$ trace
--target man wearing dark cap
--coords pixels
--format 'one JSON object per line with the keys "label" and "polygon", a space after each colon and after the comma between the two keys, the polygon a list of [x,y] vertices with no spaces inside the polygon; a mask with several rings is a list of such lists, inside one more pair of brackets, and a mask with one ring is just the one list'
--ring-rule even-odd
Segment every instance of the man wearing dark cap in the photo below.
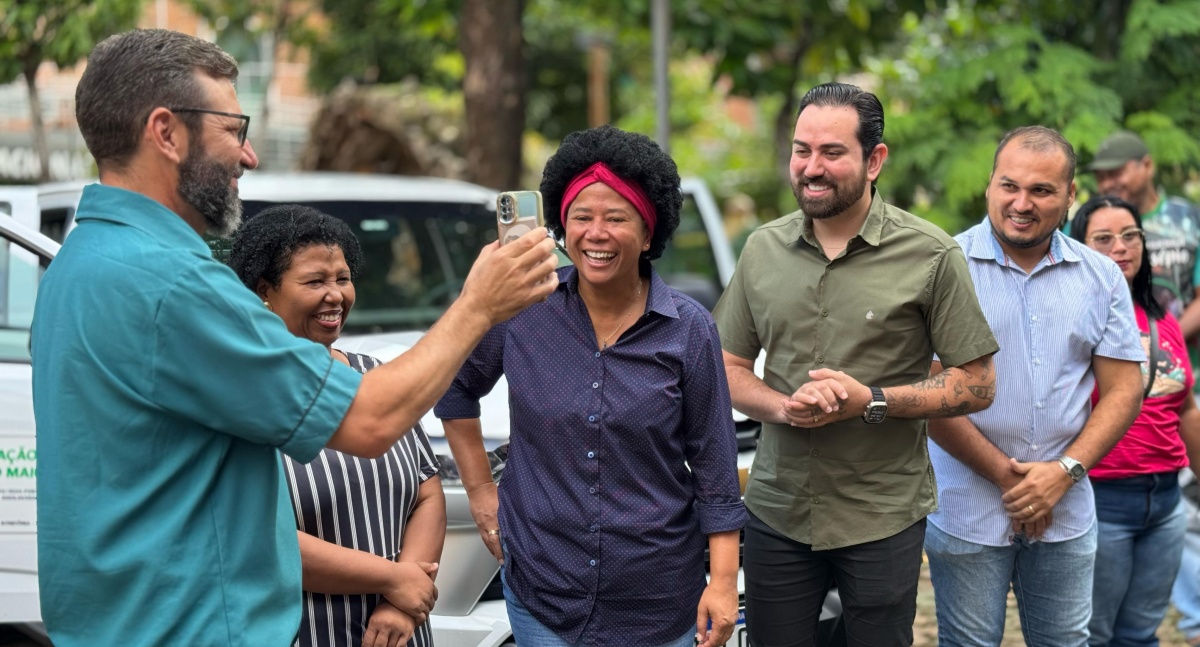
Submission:
{"label": "man wearing dark cap", "polygon": [[1178,319],[1184,335],[1190,342],[1193,367],[1199,359],[1195,337],[1200,331],[1200,300],[1196,300],[1200,256],[1196,253],[1200,245],[1200,210],[1182,198],[1167,196],[1154,185],[1154,163],[1143,140],[1131,132],[1119,131],[1102,142],[1088,169],[1094,172],[1100,194],[1118,196],[1137,207],[1142,216],[1146,242],[1153,270],[1153,289],[1156,299]]}

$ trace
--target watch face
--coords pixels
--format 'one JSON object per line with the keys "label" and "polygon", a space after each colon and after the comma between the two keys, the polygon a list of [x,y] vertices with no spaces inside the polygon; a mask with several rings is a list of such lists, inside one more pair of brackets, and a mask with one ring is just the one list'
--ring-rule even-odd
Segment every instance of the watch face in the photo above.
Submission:
{"label": "watch face", "polygon": [[1086,471],[1081,464],[1076,464],[1070,468],[1070,474],[1073,479],[1077,481],[1085,475]]}
{"label": "watch face", "polygon": [[887,405],[870,405],[867,409],[863,417],[865,422],[872,424],[876,424],[881,422],[886,418]]}

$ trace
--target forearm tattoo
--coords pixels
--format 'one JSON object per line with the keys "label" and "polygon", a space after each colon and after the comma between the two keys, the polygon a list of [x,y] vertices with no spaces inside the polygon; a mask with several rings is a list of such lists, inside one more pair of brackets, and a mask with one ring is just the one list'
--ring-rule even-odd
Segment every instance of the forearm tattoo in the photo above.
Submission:
{"label": "forearm tattoo", "polygon": [[995,399],[995,388],[991,357],[989,356],[963,366],[949,368],[925,380],[911,385],[887,389],[888,415],[911,418],[940,418],[961,416],[988,406]]}

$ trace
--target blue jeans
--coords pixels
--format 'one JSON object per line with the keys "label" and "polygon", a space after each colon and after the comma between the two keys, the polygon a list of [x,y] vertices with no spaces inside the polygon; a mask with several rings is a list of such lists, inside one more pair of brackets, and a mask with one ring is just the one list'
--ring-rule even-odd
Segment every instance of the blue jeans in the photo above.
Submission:
{"label": "blue jeans", "polygon": [[1009,546],[995,547],[957,539],[930,523],[927,528],[925,544],[934,592],[940,646],[997,647],[1002,640],[1009,587],[1015,592],[1025,644],[1031,647],[1083,647],[1087,642],[1097,530],[1095,525],[1081,537],[1063,542],[1030,542],[1019,534]]}
{"label": "blue jeans", "polygon": [[1187,640],[1192,641],[1200,639],[1200,510],[1192,502],[1185,498],[1183,502],[1188,528],[1183,541],[1183,548],[1180,569],[1172,590],[1171,599],[1181,616],[1177,626]]}
{"label": "blue jeans", "polygon": [[1099,533],[1093,591],[1093,612],[1089,627],[1089,645],[1096,647],[1127,647],[1158,646],[1156,632],[1167,611],[1172,585],[1178,571],[1187,521],[1181,498],[1177,474],[1172,472],[1093,482],[1097,510]]}
{"label": "blue jeans", "polygon": [[[501,569],[502,588],[514,640],[521,647],[583,647],[585,643],[582,637],[575,643],[568,642],[552,630],[537,620],[519,600],[507,584],[503,569]],[[684,635],[677,639],[660,647],[694,647],[696,631],[694,626]],[[507,561],[507,551],[504,552]]]}

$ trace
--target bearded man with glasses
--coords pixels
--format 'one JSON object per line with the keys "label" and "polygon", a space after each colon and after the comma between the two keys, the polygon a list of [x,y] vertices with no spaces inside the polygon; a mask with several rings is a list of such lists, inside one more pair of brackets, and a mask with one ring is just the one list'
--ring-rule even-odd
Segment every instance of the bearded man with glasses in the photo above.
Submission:
{"label": "bearded man with glasses", "polygon": [[[484,248],[454,304],[414,349],[365,376],[333,358],[327,348],[295,336],[226,266],[214,260],[202,234],[231,234],[241,217],[237,178],[259,165],[235,91],[236,61],[212,43],[166,30],[136,30],[107,38],[92,51],[76,92],[77,122],[98,167],[100,183],[85,187],[72,231],[39,285],[31,338],[34,410],[37,424],[39,593],[44,624],[55,646],[291,646],[300,624],[302,572],[294,517],[283,479],[280,452],[307,464],[325,447],[369,459],[388,451],[440,397],[483,333],[556,289],[554,245],[542,227],[500,249],[496,243]],[[389,601],[422,623],[437,596],[431,577],[424,574],[395,583]]]}

